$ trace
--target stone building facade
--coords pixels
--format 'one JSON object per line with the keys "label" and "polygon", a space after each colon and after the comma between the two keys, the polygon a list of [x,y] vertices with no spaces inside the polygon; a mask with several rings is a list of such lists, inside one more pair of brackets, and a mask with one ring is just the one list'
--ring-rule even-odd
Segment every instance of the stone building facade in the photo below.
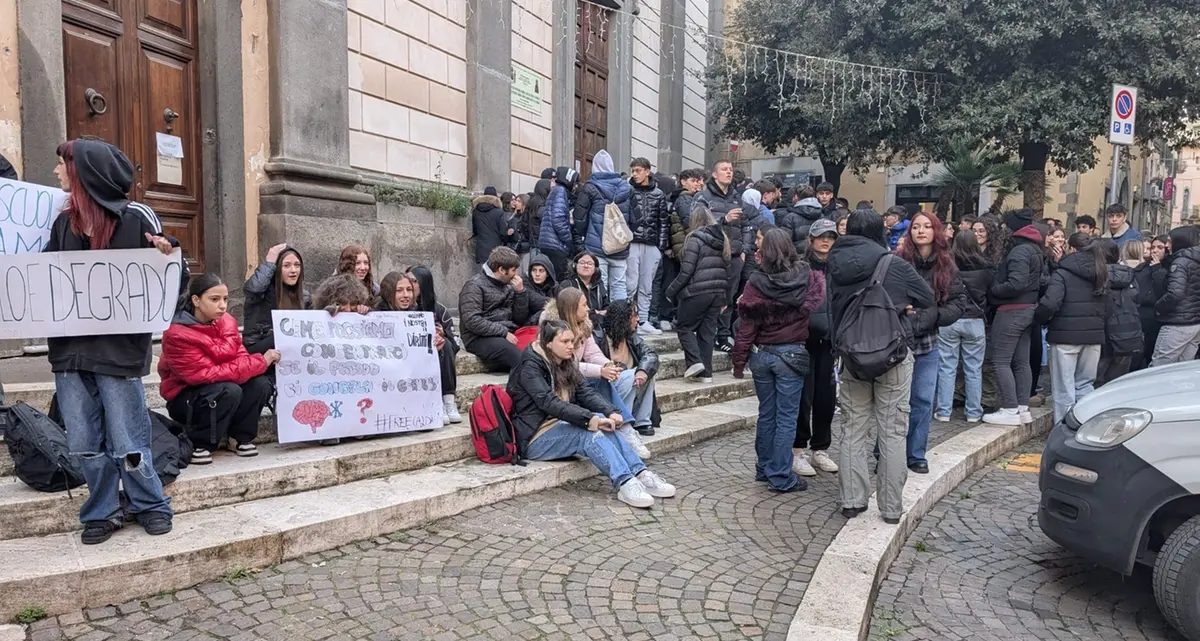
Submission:
{"label": "stone building facade", "polygon": [[[341,246],[355,242],[371,248],[378,275],[402,264],[431,263],[449,304],[472,268],[468,219],[376,200],[374,185],[440,184],[447,189],[475,192],[489,185],[516,192],[531,191],[543,167],[578,164],[586,174],[593,153],[606,147],[620,165],[643,155],[666,174],[710,161],[712,130],[702,81],[707,59],[706,39],[693,34],[721,29],[722,0],[298,0],[0,0],[0,152],[12,160],[25,180],[54,185],[55,148],[60,141],[83,135],[99,136],[122,147],[139,169],[133,196],[154,206],[169,231],[180,238],[194,270],[215,271],[234,283],[242,280],[270,245],[285,241],[302,248],[310,275],[330,274]],[[178,138],[184,154],[177,165],[165,164],[156,144],[161,135]]]}

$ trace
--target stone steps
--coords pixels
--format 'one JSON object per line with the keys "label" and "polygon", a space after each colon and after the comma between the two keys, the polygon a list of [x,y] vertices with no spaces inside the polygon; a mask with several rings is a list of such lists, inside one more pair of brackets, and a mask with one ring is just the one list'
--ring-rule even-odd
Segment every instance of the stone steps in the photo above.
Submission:
{"label": "stone steps", "polygon": [[[456,398],[460,411],[465,418],[471,403],[477,398],[483,385],[487,384],[506,385],[508,374],[488,373],[476,373],[459,376]],[[685,366],[682,353],[664,353],[660,351],[660,369],[656,377],[656,387],[668,380],[682,377]],[[260,421],[258,438],[254,442],[260,445],[277,442],[277,427],[274,415],[265,412]],[[13,466],[7,448],[0,446],[0,483],[13,474]],[[718,372],[730,370],[731,365],[730,355],[716,350],[713,359],[714,370]],[[666,413],[687,405],[674,405],[671,397],[664,399],[662,388],[656,388],[660,398],[660,411]],[[672,341],[678,347],[678,340],[672,334],[665,337],[650,337],[656,339],[657,348],[670,348]],[[45,411],[49,405],[51,390],[46,394],[44,406],[36,406]],[[151,389],[147,383],[147,394],[149,402]],[[9,402],[16,402],[13,396],[9,395]],[[166,413],[162,407],[150,406]],[[728,400],[734,397],[726,396],[719,400]],[[153,395],[157,398],[157,386]],[[463,362],[461,353],[458,362]]]}
{"label": "stone steps", "polygon": [[[318,451],[334,460],[302,462],[310,449],[263,458],[258,462],[224,460],[214,469],[176,483],[221,486],[220,477],[249,476],[260,480],[248,485],[246,499],[255,499],[270,469],[304,468],[307,479],[336,476],[340,484],[234,504],[203,508],[178,516],[172,534],[149,538],[137,525],[116,533],[111,541],[99,546],[81,546],[77,533],[0,540],[0,620],[6,620],[25,607],[40,607],[51,615],[128,601],[167,591],[174,591],[233,572],[259,568],[451,516],[473,508],[595,475],[595,467],[585,461],[490,466],[471,460],[442,463],[378,478],[341,482],[359,474],[372,474],[390,456],[379,452],[391,440],[416,448],[418,443],[462,441],[448,430],[409,438],[362,442]],[[682,448],[701,440],[754,425],[758,403],[751,397],[665,413],[660,431],[646,441],[656,455]],[[735,388],[745,394],[747,382],[723,375],[710,386],[696,385],[698,397],[685,403],[713,401],[716,388]],[[202,506],[206,489],[184,490],[181,485],[179,503]],[[682,394],[672,388],[690,383],[665,381],[666,395]],[[418,450],[412,449],[408,455],[395,455],[395,460],[423,464],[410,456]],[[446,455],[461,454],[460,445],[446,445]]]}
{"label": "stone steps", "polygon": [[[265,444],[256,458],[241,459],[228,452],[218,452],[212,465],[188,467],[168,489],[175,511],[184,513],[318,489],[475,457],[467,423],[427,432],[402,434],[360,441],[348,440],[337,446],[325,447],[315,444]],[[12,475],[0,477],[0,541],[79,530],[78,509],[88,494],[85,486],[70,492],[44,493],[31,489]],[[691,408],[698,408],[739,398],[754,393],[750,379],[736,380],[728,373],[715,375],[713,383],[695,383],[676,378],[656,382],[656,391],[664,417]]]}
{"label": "stone steps", "polygon": [[[21,383],[4,380],[5,402],[10,404],[22,401],[44,412],[48,410],[54,391],[54,384],[51,380],[31,383]],[[149,375],[143,378],[148,408],[157,409],[165,407],[165,401],[159,393],[160,379],[157,374],[157,359]],[[661,355],[681,350],[677,335],[671,331],[661,335],[643,336],[644,341]],[[456,358],[456,371],[460,377],[485,373],[485,369],[478,358],[461,349]]]}

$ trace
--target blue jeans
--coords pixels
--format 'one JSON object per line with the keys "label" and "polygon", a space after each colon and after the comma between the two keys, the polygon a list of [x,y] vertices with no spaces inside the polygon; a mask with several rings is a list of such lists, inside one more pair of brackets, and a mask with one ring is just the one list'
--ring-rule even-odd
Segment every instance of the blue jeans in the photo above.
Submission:
{"label": "blue jeans", "polygon": [[609,290],[610,301],[624,300],[628,299],[628,291],[626,279],[627,265],[627,258],[615,259],[597,256],[598,266],[598,272],[602,277]]}
{"label": "blue jeans", "polygon": [[1051,344],[1049,351],[1054,403],[1054,415],[1056,424],[1062,421],[1066,414],[1077,401],[1093,391],[1093,385],[1101,355],[1101,345],[1085,345]]}
{"label": "blue jeans", "polygon": [[89,496],[80,509],[80,520],[84,522],[122,519],[119,492],[123,488],[128,498],[131,514],[158,512],[172,514],[169,499],[164,496],[162,485],[152,465],[151,452],[151,426],[141,379],[115,377],[85,372],[55,373],[56,390],[64,421],[71,455],[78,460],[89,490]]}
{"label": "blue jeans", "polygon": [[[759,406],[755,443],[756,457],[756,480],[766,480],[770,487],[778,491],[790,491],[798,482],[798,478],[792,470],[793,458],[793,445],[803,387],[803,377],[795,372],[778,355],[763,351],[757,351],[751,355],[749,362]],[[801,345],[775,345],[770,348],[780,354],[805,351]]]}
{"label": "blue jeans", "polygon": [[940,329],[938,340],[939,366],[937,385],[937,415],[947,417],[951,415],[955,391],[956,375],[961,351],[965,383],[965,413],[968,418],[981,418],[983,414],[982,401],[982,372],[986,348],[986,330],[984,319],[960,319],[951,325]]}
{"label": "blue jeans", "polygon": [[585,456],[602,472],[610,478],[615,489],[645,469],[643,462],[623,438],[613,432],[591,431],[561,421],[544,433],[532,440],[527,448],[526,459],[543,461]]}
{"label": "blue jeans", "polygon": [[910,409],[907,442],[907,461],[909,465],[920,462],[926,462],[926,451],[931,424],[934,399],[937,385],[939,360],[938,349],[934,350],[926,354],[914,356],[913,369],[910,396]]}
{"label": "blue jeans", "polygon": [[616,382],[610,384],[613,402],[621,412],[627,423],[632,423],[634,427],[646,427],[652,425],[651,417],[653,409],[655,378],[649,378],[645,384],[639,388],[633,384],[637,371],[633,369],[625,369]]}

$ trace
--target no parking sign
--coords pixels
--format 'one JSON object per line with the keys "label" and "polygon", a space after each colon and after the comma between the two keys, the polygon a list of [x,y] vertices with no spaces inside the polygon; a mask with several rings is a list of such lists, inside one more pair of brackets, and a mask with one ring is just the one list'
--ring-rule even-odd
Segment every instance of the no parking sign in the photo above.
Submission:
{"label": "no parking sign", "polygon": [[1110,103],[1110,122],[1108,139],[1112,144],[1132,145],[1134,141],[1138,88],[1115,84],[1114,83]]}

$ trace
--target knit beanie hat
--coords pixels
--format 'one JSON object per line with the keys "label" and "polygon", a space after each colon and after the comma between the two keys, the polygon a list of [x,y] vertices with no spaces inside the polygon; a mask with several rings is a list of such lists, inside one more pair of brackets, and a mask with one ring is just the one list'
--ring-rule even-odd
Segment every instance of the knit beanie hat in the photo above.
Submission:
{"label": "knit beanie hat", "polygon": [[1004,217],[1004,222],[1011,232],[1015,232],[1033,223],[1033,210],[1029,208],[1023,208],[1006,213]]}

